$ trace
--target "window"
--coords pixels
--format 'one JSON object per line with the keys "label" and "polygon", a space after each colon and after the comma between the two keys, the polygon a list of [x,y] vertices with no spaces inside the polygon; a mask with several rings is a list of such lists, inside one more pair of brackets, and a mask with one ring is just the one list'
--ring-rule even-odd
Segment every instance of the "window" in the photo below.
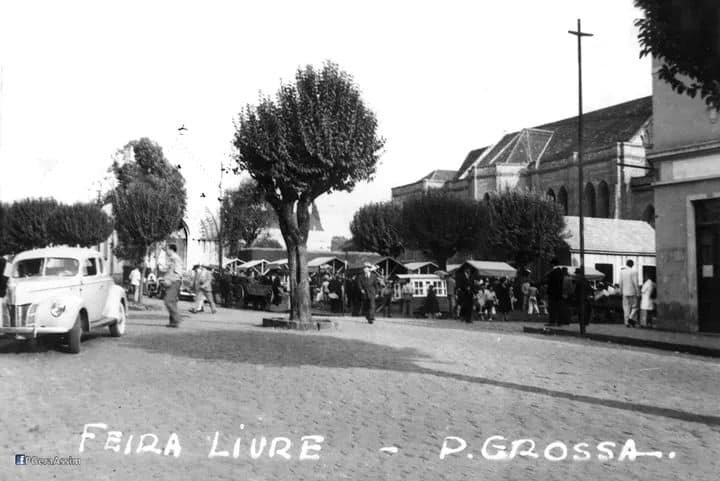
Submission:
{"label": "window", "polygon": [[43,275],[44,263],[45,259],[41,258],[35,259],[28,259],[20,261],[14,264],[13,269],[12,277],[15,278],[34,277]]}
{"label": "window", "polygon": [[94,276],[98,274],[96,259],[94,258],[89,258],[85,260],[83,268],[83,276]]}
{"label": "window", "polygon": [[79,270],[79,264],[78,260],[69,258],[48,258],[45,262],[45,276],[52,276],[71,277],[77,275]]}
{"label": "window", "polygon": [[425,296],[425,291],[424,282],[422,281],[415,280],[413,283],[414,296]]}

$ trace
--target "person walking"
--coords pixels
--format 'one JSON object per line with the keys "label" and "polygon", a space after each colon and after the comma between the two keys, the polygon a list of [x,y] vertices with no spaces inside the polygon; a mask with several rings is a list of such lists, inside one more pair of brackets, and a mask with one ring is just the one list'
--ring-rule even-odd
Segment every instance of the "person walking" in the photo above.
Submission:
{"label": "person walking", "polygon": [[[576,268],[575,272],[576,276],[575,285],[575,291],[574,295],[575,303],[578,314],[578,322],[580,313],[583,312],[583,324],[588,325],[592,316],[592,307],[591,300],[594,299],[594,291],[589,281],[583,275],[583,282],[580,281],[580,276],[582,272],[582,268]],[[584,293],[580,291],[584,289]]]}
{"label": "person walking", "polygon": [[655,309],[656,297],[656,285],[651,274],[645,274],[645,280],[641,288],[640,317],[640,326],[644,328],[652,327],[652,314]]}
{"label": "person walking", "polygon": [[560,325],[561,314],[563,301],[563,288],[564,274],[557,259],[553,258],[551,261],[552,270],[546,275],[546,281],[547,289],[546,289],[548,304],[549,322],[545,325],[550,326],[556,326]]}
{"label": "person walking", "polygon": [[197,267],[196,274],[196,281],[197,304],[194,309],[190,311],[194,313],[204,311],[204,304],[206,298],[214,315],[216,312],[216,306],[214,302],[212,290],[212,277],[210,271],[204,266],[201,265]]}
{"label": "person walking", "polygon": [[141,274],[138,266],[135,266],[133,270],[129,273],[129,279],[132,290],[133,297],[133,301],[138,304],[139,300],[140,286]]}
{"label": "person walking", "polygon": [[458,270],[455,277],[456,285],[455,287],[460,307],[460,318],[467,323],[472,323],[472,319],[474,298],[474,281],[470,273],[470,265],[465,265]]}
{"label": "person walking", "polygon": [[448,274],[445,279],[446,283],[446,290],[448,302],[448,317],[451,319],[456,319],[456,281],[452,276]]}
{"label": "person walking", "polygon": [[372,264],[368,263],[364,263],[363,272],[358,279],[358,286],[360,295],[362,299],[362,307],[368,323],[373,324],[375,319],[375,308],[376,298],[380,285],[380,281],[376,274],[372,270]]}
{"label": "person walking", "polygon": [[166,247],[166,271],[164,277],[164,281],[166,288],[164,302],[169,314],[169,323],[166,327],[178,328],[181,321],[181,317],[177,307],[179,292],[181,285],[181,278],[183,270],[183,265],[182,261],[177,253],[177,246],[174,244],[168,244]]}
{"label": "person walking", "polygon": [[635,327],[637,324],[637,306],[640,289],[638,283],[638,276],[637,272],[634,268],[634,262],[627,259],[626,266],[621,269],[620,274],[619,290],[622,297],[624,320],[626,327]]}

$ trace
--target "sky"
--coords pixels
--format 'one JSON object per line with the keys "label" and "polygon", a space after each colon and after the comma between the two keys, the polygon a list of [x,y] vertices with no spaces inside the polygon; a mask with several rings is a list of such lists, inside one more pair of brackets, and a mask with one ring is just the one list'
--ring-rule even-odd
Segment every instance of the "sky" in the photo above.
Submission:
{"label": "sky", "polygon": [[[390,187],[415,181],[435,169],[458,169],[468,151],[490,144],[503,133],[577,115],[577,41],[569,33],[581,17],[583,30],[595,34],[583,41],[584,111],[588,111],[651,94],[651,67],[648,59],[640,59],[634,20],[642,15],[631,0],[606,0],[406,1],[178,1],[0,1],[0,201],[7,202],[26,197],[52,196],[63,202],[87,201],[97,196],[98,181],[105,177],[115,152],[132,139],[148,137],[159,143],[172,163],[181,165],[192,195],[218,189],[220,164],[232,165],[234,120],[243,106],[256,103],[260,93],[273,94],[282,82],[292,80],[297,67],[332,60],[354,77],[368,106],[375,112],[386,144],[373,181],[358,185],[353,192],[321,196],[318,203],[325,231],[348,236],[353,213],[364,204],[390,199]],[[223,187],[230,187],[238,179],[224,176]]]}

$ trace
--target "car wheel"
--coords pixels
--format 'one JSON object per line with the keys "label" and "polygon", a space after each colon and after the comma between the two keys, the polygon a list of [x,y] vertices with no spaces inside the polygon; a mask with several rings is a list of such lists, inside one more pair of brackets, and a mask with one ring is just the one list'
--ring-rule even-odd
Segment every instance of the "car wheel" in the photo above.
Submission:
{"label": "car wheel", "polygon": [[81,343],[82,329],[81,325],[82,321],[81,316],[79,313],[76,318],[75,322],[71,330],[67,334],[67,340],[68,348],[70,353],[76,354],[80,352],[80,345]]}
{"label": "car wheel", "polygon": [[125,331],[126,325],[127,316],[125,306],[121,303],[119,307],[119,317],[117,321],[109,326],[110,333],[112,337],[119,337],[123,335]]}

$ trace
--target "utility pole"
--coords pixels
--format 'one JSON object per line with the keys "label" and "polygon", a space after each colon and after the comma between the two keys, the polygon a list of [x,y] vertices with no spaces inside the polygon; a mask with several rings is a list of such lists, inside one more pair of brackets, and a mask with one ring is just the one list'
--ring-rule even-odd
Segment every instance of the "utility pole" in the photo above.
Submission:
{"label": "utility pole", "polygon": [[223,267],[223,231],[222,218],[223,200],[224,196],[223,191],[223,179],[225,168],[221,159],[220,164],[220,178],[218,186],[218,221],[216,226],[217,230],[218,250],[218,267],[221,271]]}
{"label": "utility pole", "polygon": [[581,20],[577,18],[577,30],[567,32],[577,37],[578,71],[578,148],[577,155],[578,177],[579,217],[580,261],[580,274],[577,281],[580,283],[579,316],[580,333],[585,335],[585,305],[586,301],[585,296],[585,264],[583,198],[584,193],[582,164],[583,160],[583,102],[582,79],[582,37],[594,36],[590,33],[582,32],[581,25]]}

